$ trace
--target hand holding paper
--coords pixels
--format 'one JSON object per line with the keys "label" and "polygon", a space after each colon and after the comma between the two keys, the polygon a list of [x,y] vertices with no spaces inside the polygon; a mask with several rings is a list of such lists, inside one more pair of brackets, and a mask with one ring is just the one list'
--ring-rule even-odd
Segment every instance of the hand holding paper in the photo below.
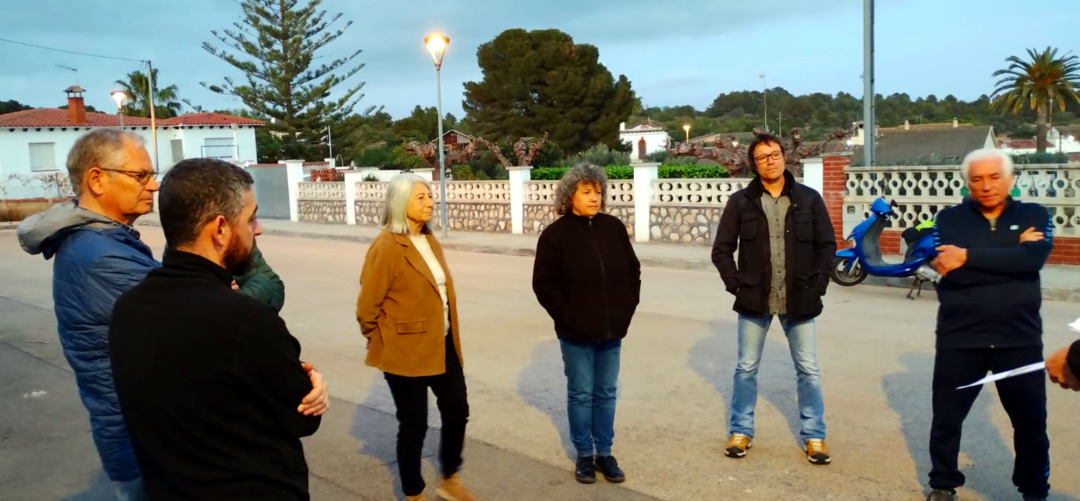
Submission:
{"label": "hand holding paper", "polygon": [[968,385],[959,387],[956,389],[962,389],[985,384],[996,381],[1020,375],[1038,371],[1045,369],[1046,365],[1045,362],[1038,362],[1029,365],[1007,371],[994,374],[986,377]]}

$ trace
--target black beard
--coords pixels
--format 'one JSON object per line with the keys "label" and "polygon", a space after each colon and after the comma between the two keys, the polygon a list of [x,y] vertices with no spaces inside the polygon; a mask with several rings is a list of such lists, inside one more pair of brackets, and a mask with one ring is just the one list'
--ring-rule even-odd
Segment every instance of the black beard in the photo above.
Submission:
{"label": "black beard", "polygon": [[245,274],[251,270],[253,266],[252,254],[250,250],[245,253],[241,248],[238,236],[234,234],[224,257],[224,263],[225,267],[232,275],[241,276]]}

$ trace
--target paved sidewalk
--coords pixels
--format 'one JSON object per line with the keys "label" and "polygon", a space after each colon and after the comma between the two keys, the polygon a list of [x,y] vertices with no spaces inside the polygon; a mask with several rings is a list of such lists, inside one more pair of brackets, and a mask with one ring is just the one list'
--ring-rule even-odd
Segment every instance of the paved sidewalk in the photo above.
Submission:
{"label": "paved sidewalk", "polygon": [[[527,256],[534,255],[538,236],[464,231],[451,231],[447,239],[439,238],[445,249],[467,252]],[[270,219],[262,219],[263,233],[269,235],[371,243],[381,230],[374,226],[312,223]],[[698,270],[713,270],[710,246],[701,246],[655,243],[634,243],[634,248],[643,266],[675,269]],[[1080,266],[1046,265],[1041,274],[1044,299],[1080,302]],[[870,277],[863,284],[870,285],[910,288],[912,282],[911,278],[890,279]],[[152,213],[140,218],[135,225],[160,226],[158,214]],[[901,255],[885,259],[895,262],[902,261]],[[927,285],[924,292],[933,295],[931,288]]]}

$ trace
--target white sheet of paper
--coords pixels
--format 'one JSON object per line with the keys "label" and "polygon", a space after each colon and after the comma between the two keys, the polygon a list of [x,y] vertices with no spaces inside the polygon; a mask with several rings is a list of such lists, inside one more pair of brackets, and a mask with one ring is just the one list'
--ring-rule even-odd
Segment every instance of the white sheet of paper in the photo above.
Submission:
{"label": "white sheet of paper", "polygon": [[1078,319],[1068,325],[1069,328],[1074,331],[1079,332],[1080,332],[1080,318],[1078,318]]}
{"label": "white sheet of paper", "polygon": [[1007,371],[991,375],[977,381],[971,384],[959,387],[956,389],[962,389],[985,384],[1004,379],[1045,369],[1045,362],[1042,361]]}

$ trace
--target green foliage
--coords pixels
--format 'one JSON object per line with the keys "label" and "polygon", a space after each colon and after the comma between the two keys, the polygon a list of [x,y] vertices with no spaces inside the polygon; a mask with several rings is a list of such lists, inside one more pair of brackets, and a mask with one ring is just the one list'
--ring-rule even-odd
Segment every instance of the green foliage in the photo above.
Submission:
{"label": "green foliage", "polygon": [[[353,82],[343,89],[338,89],[364,66],[352,62],[361,53],[359,49],[337,58],[328,57],[324,48],[343,34],[352,23],[332,27],[342,17],[340,13],[326,19],[326,11],[319,8],[324,0],[308,0],[301,6],[299,0],[242,0],[243,15],[234,28],[211,32],[226,48],[219,48],[206,41],[202,48],[240,71],[244,76],[243,84],[226,76],[222,85],[202,84],[213,92],[238,97],[247,107],[275,121],[267,125],[270,129],[285,133],[296,141],[311,143],[321,142],[327,127],[331,126],[335,136],[341,137],[347,142],[352,140],[352,132],[359,124],[361,115],[355,115],[352,111],[362,96],[359,92],[364,82]],[[350,144],[335,145],[335,150],[350,151]]]}
{"label": "green foliage", "polygon": [[619,148],[618,124],[627,119],[637,101],[627,78],[622,75],[616,80],[605,66],[599,63],[599,51],[595,46],[575,43],[569,35],[555,29],[530,31],[511,28],[478,48],[477,55],[483,78],[481,82],[465,82],[465,102],[466,120],[476,133],[493,141],[514,141],[521,137],[538,137],[549,131],[551,142],[568,154],[582,152],[597,143]]}
{"label": "green foliage", "polygon": [[452,178],[455,180],[473,180],[477,179],[476,175],[471,167],[465,164],[452,165],[450,169]]}
{"label": "green foliage", "polygon": [[665,150],[666,151],[660,151],[649,153],[646,157],[646,161],[651,162],[667,163],[675,160],[679,158],[669,152]]}
{"label": "green foliage", "polygon": [[1003,77],[996,83],[996,87],[992,94],[992,108],[1018,114],[1026,108],[1037,113],[1036,130],[1037,152],[1044,153],[1047,148],[1046,132],[1049,113],[1053,112],[1052,105],[1064,113],[1067,103],[1080,104],[1080,95],[1076,90],[1080,85],[1080,57],[1069,52],[1058,58],[1056,49],[1048,47],[1040,53],[1035,49],[1027,49],[1029,60],[1025,61],[1014,55],[1005,59],[1010,65],[1006,68],[994,72],[993,77]]}
{"label": "green foliage", "polygon": [[[417,105],[409,116],[393,122],[391,129],[393,135],[405,142],[411,141],[428,142],[438,139],[438,116],[436,107],[423,108]],[[444,133],[450,130],[459,128],[455,117],[448,112],[443,120]]]}
{"label": "green foliage", "polygon": [[6,101],[0,101],[0,114],[8,113],[18,111],[33,109],[33,107],[23,104],[15,100],[8,100]]}
{"label": "green foliage", "polygon": [[392,151],[392,157],[390,162],[383,165],[383,169],[398,169],[406,171],[410,171],[414,169],[426,168],[427,164],[423,159],[405,150],[404,146],[398,145]]}
{"label": "green foliage", "polygon": [[1063,153],[1054,153],[1042,152],[1044,153],[1039,153],[1020,155],[1013,155],[1014,164],[1062,164],[1070,162],[1067,154]]}
{"label": "green foliage", "polygon": [[[730,176],[729,172],[722,166],[709,164],[704,165],[665,164],[658,167],[659,178],[664,179],[687,178],[703,179],[726,178]],[[531,174],[531,180],[560,180],[570,167],[548,167],[532,169]],[[619,166],[607,166],[605,171],[609,180],[633,179],[633,167],[625,165]]]}
{"label": "green foliage", "polygon": [[[1035,111],[1024,110],[1018,115],[1002,114],[991,109],[989,96],[983,95],[972,101],[962,101],[951,95],[940,98],[934,95],[912,97],[905,93],[895,93],[887,96],[877,95],[875,101],[875,110],[879,127],[902,126],[906,119],[912,125],[931,123],[947,123],[957,118],[960,122],[994,126],[995,133],[1012,134],[1022,138],[1034,136]],[[685,135],[682,125],[691,124],[691,138],[718,133],[750,132],[754,127],[763,125],[763,95],[760,91],[740,91],[720,94],[706,110],[700,111],[691,106],[650,107],[626,120],[629,127],[648,121],[667,130],[673,139],[683,142]],[[769,126],[773,133],[782,132],[785,138],[793,127],[801,127],[804,141],[821,140],[834,129],[847,129],[862,118],[862,98],[841,92],[836,94],[816,93],[796,96],[779,87],[768,89]],[[1054,124],[1065,125],[1080,112],[1080,104],[1064,99],[1065,112],[1055,112]]]}
{"label": "green foliage", "polygon": [[730,177],[728,170],[722,166],[709,164],[696,165],[692,164],[665,164],[660,166],[658,176],[662,179],[690,178],[697,179],[708,179],[725,178]]}
{"label": "green foliage", "polygon": [[368,174],[364,176],[362,180],[365,182],[376,182],[378,181],[378,177],[376,175],[372,174]]}
{"label": "green foliage", "polygon": [[[123,107],[124,113],[129,116],[150,117],[150,108],[149,81],[146,74],[139,70],[126,74],[127,80],[117,80],[116,82],[127,95],[129,101]],[[153,94],[155,118],[171,118],[179,115],[182,108],[178,93],[178,89],[175,84],[160,88],[160,82],[157,69],[152,70],[154,96]]]}
{"label": "green foliage", "polygon": [[287,158],[283,141],[271,133],[263,127],[257,127],[255,130],[255,135],[257,154],[257,160],[259,163],[270,164],[277,163],[279,160]]}
{"label": "green foliage", "polygon": [[364,149],[356,161],[357,165],[364,167],[380,167],[392,162],[394,157],[393,153],[390,149],[384,148],[370,147]]}
{"label": "green foliage", "polygon": [[[951,165],[960,165],[962,162],[962,157],[952,156],[945,156],[933,154],[914,157],[906,158],[901,161],[896,161],[890,162],[890,164],[900,166],[928,166]],[[860,167],[864,166],[864,157],[861,155],[856,155],[852,160],[851,166],[856,167]]]}
{"label": "green foliage", "polygon": [[625,165],[629,164],[630,160],[629,153],[614,150],[603,144],[598,144],[582,152],[564,159],[561,163],[564,165],[576,165],[580,163],[589,163],[601,167]]}

